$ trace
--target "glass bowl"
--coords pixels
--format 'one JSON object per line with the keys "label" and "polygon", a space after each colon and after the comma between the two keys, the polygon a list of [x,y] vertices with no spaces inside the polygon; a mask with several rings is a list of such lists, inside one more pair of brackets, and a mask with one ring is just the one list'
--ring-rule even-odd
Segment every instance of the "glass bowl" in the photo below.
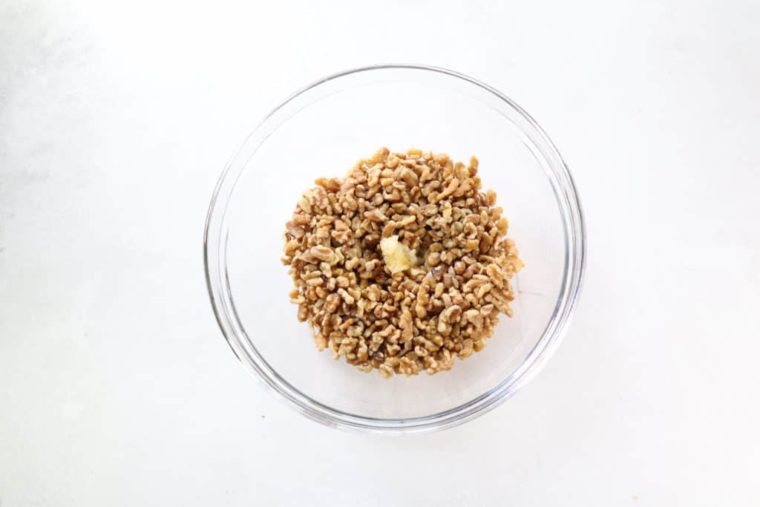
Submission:
{"label": "glass bowl", "polygon": [[[570,173],[550,139],[527,113],[497,90],[464,75],[444,69],[409,65],[383,65],[356,69],[326,77],[292,95],[270,113],[249,136],[225,168],[211,199],[204,239],[206,277],[212,305],[221,330],[236,356],[282,397],[309,418],[335,427],[387,432],[408,432],[440,429],[460,424],[488,411],[514,394],[535,374],[557,346],[577,301],[584,267],[584,228],[580,204]],[[297,307],[288,301],[292,282],[281,261],[284,227],[300,195],[319,177],[343,177],[358,159],[368,157],[383,145],[396,152],[412,148],[448,153],[454,160],[467,161],[472,154],[478,156],[483,187],[495,190],[525,265],[513,281],[517,293],[513,318],[502,317],[484,350],[456,363],[450,371],[386,379],[376,372],[365,373],[316,349],[307,324],[297,321]]]}

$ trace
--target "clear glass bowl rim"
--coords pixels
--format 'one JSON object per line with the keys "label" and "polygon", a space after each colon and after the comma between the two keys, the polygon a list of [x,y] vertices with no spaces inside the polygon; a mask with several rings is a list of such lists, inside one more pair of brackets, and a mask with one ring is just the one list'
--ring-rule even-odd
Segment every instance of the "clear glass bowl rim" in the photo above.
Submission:
{"label": "clear glass bowl rim", "polygon": [[[206,219],[203,244],[206,282],[214,314],[225,339],[239,360],[250,367],[261,380],[301,413],[318,422],[337,428],[386,433],[405,433],[440,430],[462,424],[491,410],[511,397],[539,371],[558,346],[575,309],[582,284],[585,266],[586,246],[584,218],[576,187],[565,162],[548,136],[533,118],[512,100],[494,88],[464,74],[439,67],[409,64],[386,64],[361,67],[333,74],[312,83],[293,94],[270,112],[249,135],[224,168],[213,192]],[[249,157],[240,157],[245,153],[253,154],[269,135],[257,135],[273,117],[287,105],[317,87],[343,77],[383,70],[420,71],[441,74],[464,81],[490,93],[519,115],[542,155],[549,163],[549,177],[562,215],[565,250],[563,280],[556,306],[543,334],[519,368],[486,393],[454,408],[427,416],[393,419],[372,418],[344,412],[325,405],[309,397],[291,385],[274,370],[258,352],[248,338],[236,313],[228,279],[226,260],[227,230],[225,222],[228,200]]]}

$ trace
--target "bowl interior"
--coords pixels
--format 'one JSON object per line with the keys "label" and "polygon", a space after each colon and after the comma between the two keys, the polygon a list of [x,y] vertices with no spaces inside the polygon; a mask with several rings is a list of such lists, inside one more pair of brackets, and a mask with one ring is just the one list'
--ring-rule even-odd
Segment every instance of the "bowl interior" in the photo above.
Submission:
{"label": "bowl interior", "polygon": [[[222,228],[225,239],[222,256],[228,284],[226,306],[237,321],[237,336],[267,370],[304,399],[332,410],[364,418],[398,420],[427,417],[449,411],[482,397],[512,379],[545,334],[553,318],[562,291],[567,259],[565,228],[549,161],[531,137],[521,112],[482,87],[451,75],[411,69],[386,69],[340,77],[310,88],[273,113],[249,140],[232,163],[227,178],[236,178],[227,198]],[[456,363],[452,370],[429,376],[382,378],[378,372],[364,374],[341,360],[333,360],[328,351],[317,352],[307,324],[296,321],[297,308],[287,298],[293,284],[280,260],[284,227],[301,193],[310,188],[317,177],[342,177],[359,158],[367,157],[383,145],[396,152],[414,147],[448,154],[456,160],[467,161],[472,154],[480,158],[480,174],[485,188],[494,189],[510,223],[509,236],[515,240],[526,265],[513,282],[517,287],[513,318],[503,317],[484,350]]]}

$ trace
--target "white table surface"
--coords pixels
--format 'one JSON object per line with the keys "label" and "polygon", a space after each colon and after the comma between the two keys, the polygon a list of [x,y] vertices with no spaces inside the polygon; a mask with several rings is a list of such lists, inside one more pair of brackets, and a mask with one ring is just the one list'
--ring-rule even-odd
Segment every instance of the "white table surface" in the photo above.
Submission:
{"label": "white table surface", "polygon": [[[207,2],[106,2],[0,0],[0,506],[326,505],[545,506],[760,505],[760,141],[760,3],[752,1],[402,2]],[[339,432],[311,422],[279,401],[233,358],[212,317],[204,283],[200,243],[207,202],[222,165],[264,113],[299,86],[331,72],[379,62],[417,62],[458,69],[502,90],[533,114],[553,138],[572,169],[587,213],[589,251],[587,277],[581,302],[563,345],[541,374],[513,399],[476,421],[442,433],[397,438]]]}

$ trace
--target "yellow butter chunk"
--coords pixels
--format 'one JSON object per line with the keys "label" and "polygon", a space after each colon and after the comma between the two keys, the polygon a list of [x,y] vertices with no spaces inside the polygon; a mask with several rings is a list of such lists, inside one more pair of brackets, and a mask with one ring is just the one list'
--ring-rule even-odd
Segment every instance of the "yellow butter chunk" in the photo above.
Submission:
{"label": "yellow butter chunk", "polygon": [[398,242],[398,236],[390,236],[392,237],[383,238],[380,243],[381,250],[383,255],[384,261],[390,272],[394,274],[410,268],[417,264],[415,253],[402,243]]}

